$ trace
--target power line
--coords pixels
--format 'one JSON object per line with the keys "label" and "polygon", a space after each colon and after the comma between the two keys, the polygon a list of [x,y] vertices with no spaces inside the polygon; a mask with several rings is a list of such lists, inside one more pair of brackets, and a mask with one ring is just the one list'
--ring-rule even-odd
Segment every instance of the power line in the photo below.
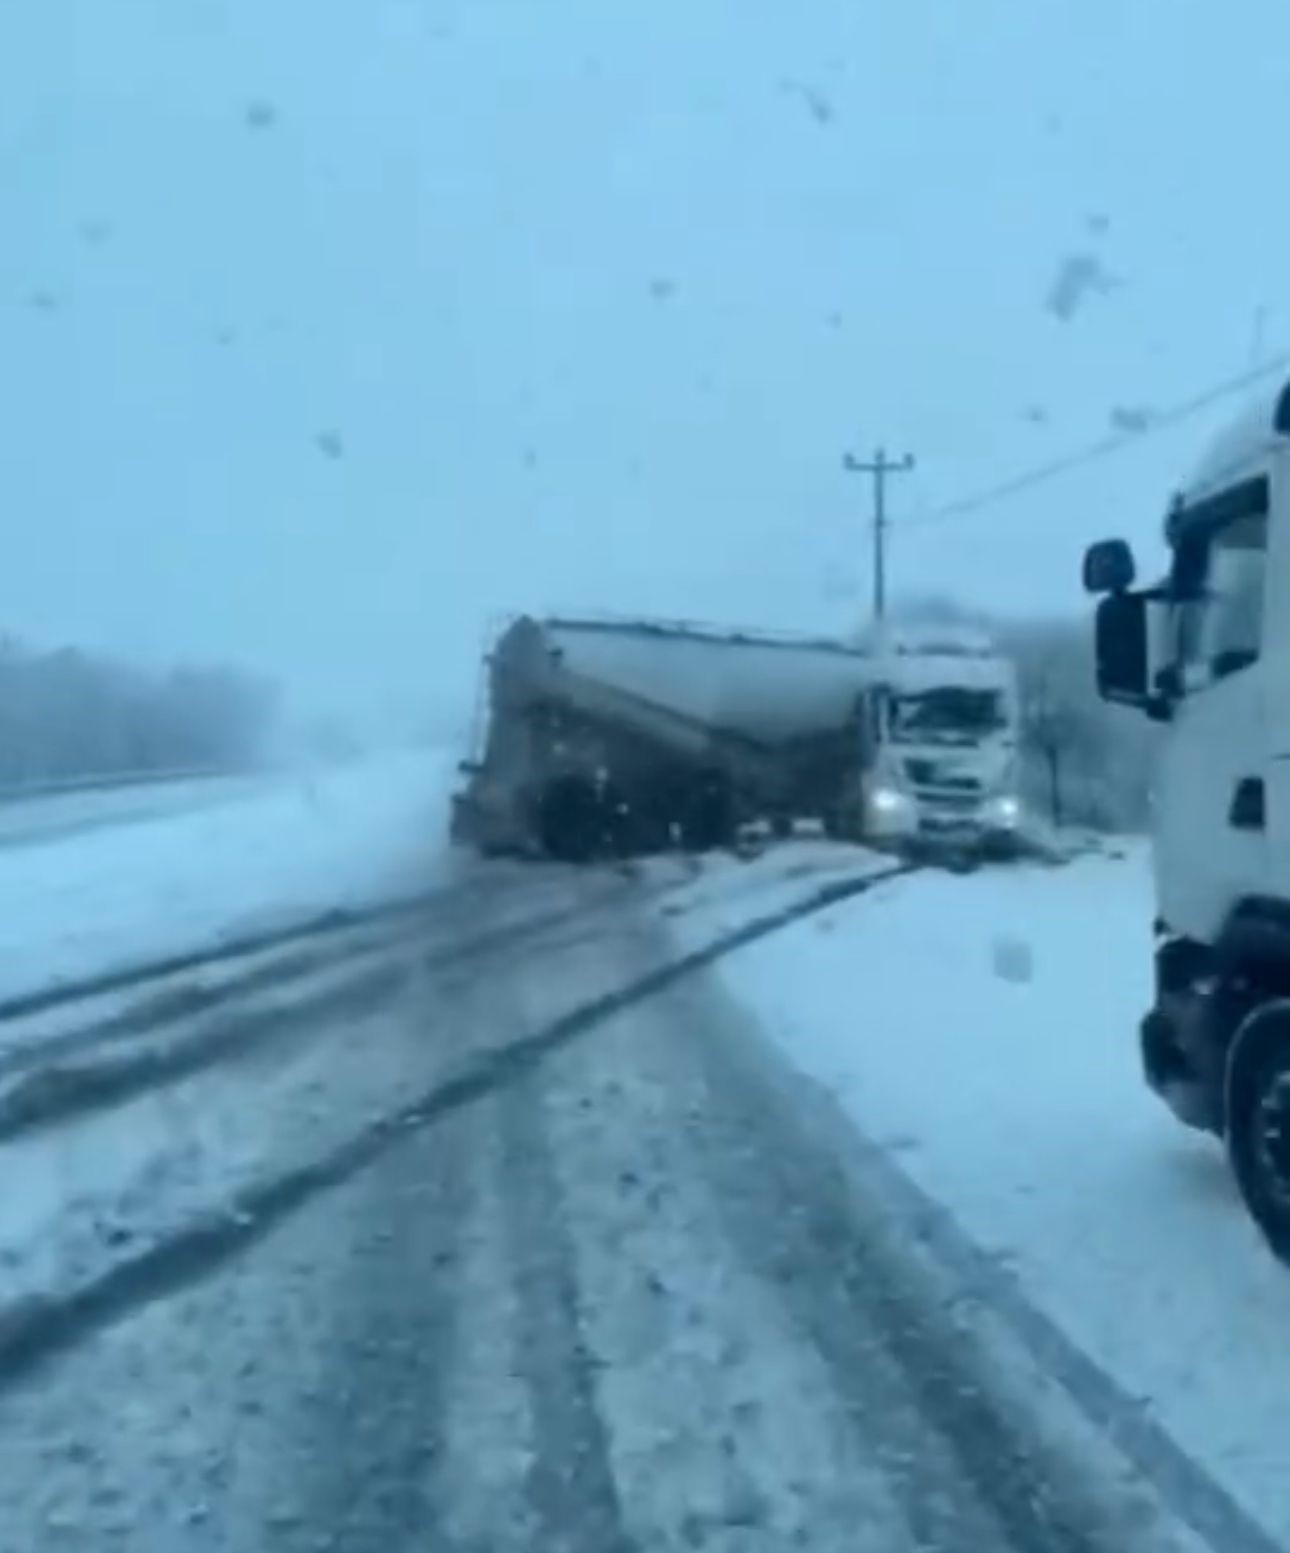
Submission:
{"label": "power line", "polygon": [[969,515],[1082,467],[1136,446],[1157,433],[1176,425],[1209,406],[1245,389],[1264,378],[1290,367],[1290,352],[1283,352],[1238,376],[1227,379],[1153,417],[1143,430],[1110,434],[1076,451],[1035,467],[1000,483],[905,520],[906,528]]}

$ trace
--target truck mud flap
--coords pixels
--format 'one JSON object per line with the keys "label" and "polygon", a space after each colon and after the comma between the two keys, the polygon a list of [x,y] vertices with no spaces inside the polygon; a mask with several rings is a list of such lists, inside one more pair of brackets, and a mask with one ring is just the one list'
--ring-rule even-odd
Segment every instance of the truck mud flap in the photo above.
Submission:
{"label": "truck mud flap", "polygon": [[1177,1119],[1189,1127],[1217,1135],[1222,1133],[1221,1104],[1217,1092],[1195,1069],[1183,1048],[1173,1021],[1166,1012],[1156,1007],[1143,1018],[1140,1027],[1140,1045],[1144,1076],[1149,1087],[1166,1103]]}

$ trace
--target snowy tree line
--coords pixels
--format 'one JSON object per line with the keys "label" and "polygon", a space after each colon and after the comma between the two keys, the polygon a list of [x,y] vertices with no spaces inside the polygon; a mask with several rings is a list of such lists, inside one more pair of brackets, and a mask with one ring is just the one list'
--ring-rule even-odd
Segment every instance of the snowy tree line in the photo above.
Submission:
{"label": "snowy tree line", "polygon": [[995,626],[995,636],[1016,661],[1020,689],[1023,795],[1032,810],[1061,822],[1114,831],[1142,829],[1146,824],[1157,727],[1136,712],[1108,705],[1098,697],[1094,682],[1092,622],[1075,620],[1040,620]]}
{"label": "snowy tree line", "polygon": [[8,637],[0,637],[0,785],[181,769],[247,769],[263,758],[277,708],[273,686],[257,677],[228,666],[181,668],[167,674],[151,674],[72,648],[41,652]]}
{"label": "snowy tree line", "polygon": [[1011,621],[994,620],[944,599],[913,600],[901,611],[912,620],[957,621],[984,626],[1016,663],[1020,690],[1022,795],[1031,811],[1063,823],[1114,831],[1142,829],[1146,824],[1157,726],[1133,711],[1107,705],[1097,695],[1094,679],[1092,618],[1058,618]]}

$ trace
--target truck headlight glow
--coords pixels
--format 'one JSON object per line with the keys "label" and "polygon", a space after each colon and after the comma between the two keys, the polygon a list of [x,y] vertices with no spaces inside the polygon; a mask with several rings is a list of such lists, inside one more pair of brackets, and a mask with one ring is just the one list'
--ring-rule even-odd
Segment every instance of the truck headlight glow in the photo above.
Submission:
{"label": "truck headlight glow", "polygon": [[1005,827],[1011,827],[1017,825],[1021,814],[1020,804],[1016,796],[1004,795],[994,799],[990,806],[990,818],[993,823]]}
{"label": "truck headlight glow", "polygon": [[871,794],[871,804],[876,813],[889,815],[897,813],[906,807],[909,801],[904,794],[892,788],[880,787],[874,789]]}

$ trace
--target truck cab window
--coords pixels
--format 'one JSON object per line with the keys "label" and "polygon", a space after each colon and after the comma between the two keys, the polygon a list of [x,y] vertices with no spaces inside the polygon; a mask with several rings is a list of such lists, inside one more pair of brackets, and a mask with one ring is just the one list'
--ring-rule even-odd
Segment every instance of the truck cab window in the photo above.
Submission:
{"label": "truck cab window", "polygon": [[1218,679],[1248,666],[1258,658],[1261,648],[1267,521],[1266,513],[1244,515],[1210,534],[1202,547],[1186,559],[1186,570],[1192,574],[1194,593],[1176,607],[1176,662],[1186,681],[1193,685]]}
{"label": "truck cab window", "polygon": [[917,742],[921,740],[935,742],[971,741],[1005,727],[1003,696],[997,691],[947,686],[891,699],[891,736],[899,742]]}

